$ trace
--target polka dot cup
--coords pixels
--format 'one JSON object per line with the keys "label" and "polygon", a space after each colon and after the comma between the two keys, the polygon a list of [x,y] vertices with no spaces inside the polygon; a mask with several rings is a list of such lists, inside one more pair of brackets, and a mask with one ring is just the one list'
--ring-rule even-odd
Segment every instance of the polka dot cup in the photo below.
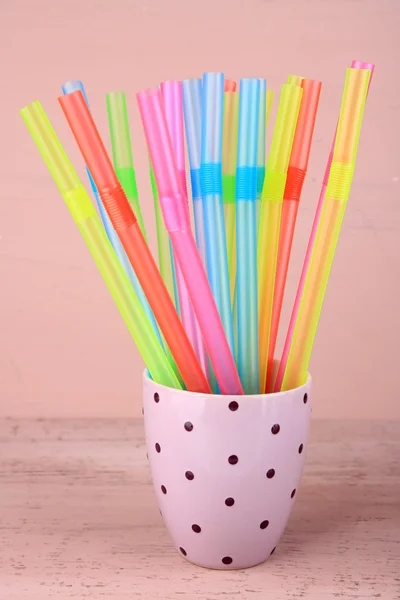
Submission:
{"label": "polka dot cup", "polygon": [[144,375],[144,412],[146,439],[153,481],[160,509],[177,551],[185,558],[196,565],[216,569],[241,569],[262,563],[273,553],[287,524],[297,494],[304,461],[309,431],[311,408],[311,379],[297,389],[276,394],[252,396],[215,396],[191,393],[163,387]]}

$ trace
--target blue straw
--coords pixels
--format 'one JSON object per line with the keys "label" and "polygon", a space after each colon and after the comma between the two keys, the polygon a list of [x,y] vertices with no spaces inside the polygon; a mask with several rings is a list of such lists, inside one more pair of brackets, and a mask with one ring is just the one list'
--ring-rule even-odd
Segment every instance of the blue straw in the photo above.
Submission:
{"label": "blue straw", "polygon": [[236,283],[238,331],[238,370],[244,390],[246,394],[259,394],[258,306],[257,263],[257,239],[256,216],[257,182],[257,159],[260,92],[260,81],[256,79],[241,79],[240,86],[237,167],[236,172],[236,244],[237,260]]}
{"label": "blue straw", "polygon": [[257,230],[258,232],[258,227],[261,202],[261,197],[265,176],[266,154],[266,79],[259,79],[260,84],[259,89],[259,108],[258,131],[257,162],[257,193],[256,216]]}
{"label": "blue straw", "polygon": [[224,75],[220,73],[205,73],[203,77],[202,94],[202,124],[200,177],[205,233],[207,271],[210,284],[221,318],[230,348],[234,356],[234,346],[227,253],[223,203],[222,198],[222,139],[224,95]]}
{"label": "blue straw", "polygon": [[[201,79],[188,79],[182,81],[183,113],[184,111],[185,129],[189,160],[195,231],[196,242],[205,270],[207,267],[205,232],[200,177],[201,155],[201,114],[202,92],[202,83]],[[209,360],[209,373],[210,385],[213,391],[217,392],[218,388],[215,375]]]}
{"label": "blue straw", "polygon": [[[131,265],[117,234],[114,229],[100,198],[94,181],[88,168],[86,167],[89,180],[99,211],[104,228],[108,238],[141,304],[155,332],[162,347],[164,347],[158,327],[157,323],[153,314],[137,277]],[[78,91],[81,91],[89,108],[87,96],[82,82],[78,80],[71,80],[62,85],[62,90],[64,95]]]}

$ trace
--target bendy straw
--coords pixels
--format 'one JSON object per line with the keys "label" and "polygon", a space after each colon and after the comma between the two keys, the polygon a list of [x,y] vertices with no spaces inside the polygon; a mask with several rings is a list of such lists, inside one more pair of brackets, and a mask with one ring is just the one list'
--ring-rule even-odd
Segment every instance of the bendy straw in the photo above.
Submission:
{"label": "bendy straw", "polygon": [[81,183],[40,103],[34,102],[21,110],[21,114],[81,233],[135,342],[153,379],[160,383],[180,389],[180,384],[167,360],[166,356],[148,319],[107,237],[86,191]]}
{"label": "bendy straw", "polygon": [[[104,228],[118,258],[125,271],[146,314],[160,342],[162,342],[158,326],[138,279],[133,269],[117,234],[111,222],[100,198],[95,184],[88,168],[86,169],[92,190],[94,194]],[[72,93],[76,91],[81,91],[88,107],[89,105],[85,89],[82,82],[78,80],[71,80],[62,85],[62,90],[64,94]],[[168,357],[178,377],[180,377],[178,370],[177,370],[172,357]]]}
{"label": "bendy straw", "polygon": [[[257,186],[257,168],[258,148],[260,89],[262,85],[259,79],[241,79],[240,86],[239,123],[236,180],[236,244],[237,266],[236,283],[237,293],[238,345],[238,369],[244,390],[246,394],[259,394],[258,329],[257,245],[256,210]],[[265,131],[265,102],[263,107],[263,131]]]}
{"label": "bendy straw", "polygon": [[282,391],[292,389],[305,381],[323,300],[346,207],[353,178],[360,132],[371,71],[364,69],[355,69],[349,68],[347,72],[332,162],[324,201],[308,269],[282,383]]}
{"label": "bendy straw", "polygon": [[237,85],[235,81],[234,80],[226,79],[225,77],[224,82],[224,91],[227,92],[232,92],[236,91]]}
{"label": "bendy straw", "polygon": [[259,79],[260,84],[259,87],[259,106],[258,129],[257,163],[257,186],[256,217],[257,227],[258,227],[261,204],[261,196],[264,183],[266,158],[266,119],[267,115],[266,100],[266,79]]}
{"label": "bendy straw", "polygon": [[146,240],[146,233],[139,201],[131,147],[128,115],[126,103],[126,98],[124,92],[118,91],[114,91],[106,94],[106,99],[114,168],[119,181],[134,212],[137,217],[139,225]]}
{"label": "bendy straw", "polygon": [[202,87],[202,125],[201,166],[200,173],[206,245],[207,269],[208,277],[213,295],[219,311],[231,352],[234,353],[234,347],[230,290],[222,193],[222,138],[224,91],[224,73],[204,73]]}
{"label": "bendy straw", "polygon": [[274,290],[274,295],[268,356],[266,392],[271,392],[273,385],[273,363],[279,325],[289,263],[299,203],[306,174],[310,153],[322,82],[303,78],[300,83],[303,90],[302,100],[296,127],[287,175],[282,207],[278,254]]}
{"label": "bendy straw", "polygon": [[[286,337],[274,388],[275,392],[280,391],[285,370],[298,312],[306,278],[319,221],[325,196],[331,165],[333,158],[333,153],[336,136],[336,132],[334,138],[331,148],[326,167],[322,185],[312,227],[298,286]],[[370,86],[374,70],[374,65],[369,63],[353,60],[351,66],[353,68],[367,69],[371,71],[371,76],[369,82]]]}
{"label": "bendy straw", "polygon": [[283,84],[274,131],[266,167],[266,172],[262,196],[258,240],[258,275],[259,297],[259,353],[260,375],[260,389],[265,390],[268,351],[271,323],[272,310],[280,225],[281,210],[289,161],[302,95],[302,88],[289,84]]}
{"label": "bendy straw", "polygon": [[155,88],[137,93],[139,108],[157,183],[165,224],[170,236],[175,255],[182,271],[203,336],[213,369],[222,394],[242,394],[243,390],[223,328],[216,304],[212,295],[205,271],[191,231],[187,229],[185,216],[182,206],[182,193],[174,154],[159,90]]}
{"label": "bendy straw", "polygon": [[143,289],[188,390],[209,393],[210,388],[193,349],[181,323],[141,231],[134,213],[118,180],[92,117],[80,91],[59,98],[59,101],[86,163],[92,175],[103,203]]}
{"label": "bendy straw", "polygon": [[236,173],[238,130],[239,102],[239,94],[234,91],[224,91],[224,98],[223,137],[222,144],[222,193],[225,224],[228,265],[230,283],[231,301],[233,296],[235,282],[236,268],[235,234],[236,220]]}
{"label": "bendy straw", "polygon": [[[185,226],[188,231],[191,231],[190,217],[187,192],[185,162],[184,130],[182,100],[182,83],[179,81],[168,80],[161,83],[160,89],[163,100],[166,120],[176,160],[181,188],[182,211],[185,218]],[[178,262],[174,259],[179,298],[180,313],[183,325],[195,351],[204,372],[208,377],[208,368],[207,357],[205,347],[199,326],[191,302],[184,278]]]}
{"label": "bendy straw", "polygon": [[183,105],[186,137],[189,160],[194,222],[196,241],[204,267],[206,267],[206,250],[202,201],[200,182],[200,175],[201,133],[201,105],[202,83],[201,79],[188,79],[182,81]]}
{"label": "bendy straw", "polygon": [[178,292],[176,283],[175,268],[172,253],[172,249],[167,231],[166,231],[159,202],[158,191],[154,176],[154,172],[149,157],[149,170],[153,199],[157,239],[158,259],[160,273],[171,298],[175,305],[178,314],[180,314]]}

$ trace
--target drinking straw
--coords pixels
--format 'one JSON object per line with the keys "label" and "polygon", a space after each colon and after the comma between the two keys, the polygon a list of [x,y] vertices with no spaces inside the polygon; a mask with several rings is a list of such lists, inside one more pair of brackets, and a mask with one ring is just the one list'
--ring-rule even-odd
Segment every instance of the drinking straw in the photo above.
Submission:
{"label": "drinking straw", "polygon": [[176,310],[180,314],[178,293],[177,289],[175,271],[172,256],[172,249],[167,231],[166,231],[159,202],[158,192],[154,176],[154,172],[149,157],[149,168],[151,185],[153,197],[157,237],[158,259],[159,267],[162,278],[172,300],[175,304]]}
{"label": "drinking straw", "polygon": [[265,389],[269,340],[270,334],[275,275],[277,259],[281,210],[291,149],[302,96],[302,88],[289,84],[283,84],[275,126],[268,159],[262,196],[258,241],[258,271],[259,293],[259,350],[260,372],[260,391]]}
{"label": "drinking straw", "polygon": [[[241,79],[240,86],[239,123],[236,180],[236,237],[237,271],[236,282],[237,290],[238,334],[238,371],[246,395],[259,393],[258,331],[257,242],[256,215],[258,140],[260,109],[260,87],[264,87],[260,79]],[[265,104],[263,104],[263,121],[265,125]]]}
{"label": "drinking straw", "polygon": [[158,88],[141,91],[137,95],[138,102],[148,146],[158,187],[165,224],[170,236],[175,255],[182,271],[203,336],[220,389],[223,394],[242,394],[243,390],[215,302],[192,233],[187,227],[187,223],[182,206],[182,193],[174,154],[163,107],[161,95]]}
{"label": "drinking straw", "polygon": [[261,203],[261,195],[264,183],[265,174],[266,152],[266,118],[267,114],[266,103],[266,79],[259,79],[260,83],[259,90],[259,106],[258,129],[257,167],[257,187],[256,191],[257,195],[256,206],[256,215],[257,231],[258,227]]}
{"label": "drinking straw", "polygon": [[[319,221],[325,196],[331,165],[333,158],[333,153],[336,137],[336,131],[335,134],[326,167],[316,211],[301,273],[298,287],[288,329],[280,362],[274,389],[275,392],[280,391],[287,362],[295,325],[306,278]],[[353,60],[350,68],[357,68],[370,70],[371,74],[369,84],[370,86],[374,70],[374,65],[369,63]]]}
{"label": "drinking straw", "polygon": [[87,193],[79,179],[40,103],[36,101],[21,110],[21,114],[57,186],[95,261],[129,331],[133,338],[153,379],[161,384],[181,389],[180,384],[167,360],[166,356],[137,296],[108,239]]}
{"label": "drinking straw", "polygon": [[203,77],[202,94],[202,132],[201,155],[201,171],[200,175],[201,183],[206,246],[207,270],[212,292],[218,308],[232,354],[234,350],[232,316],[225,228],[222,195],[222,142],[224,87],[224,73],[205,73]]}
{"label": "drinking straw", "polygon": [[209,393],[210,388],[193,349],[181,323],[149,249],[145,241],[134,213],[118,180],[92,117],[80,92],[75,92],[58,99],[82,154],[90,170],[104,205],[142,287],[173,356],[188,390]]}
{"label": "drinking straw", "polygon": [[[163,100],[166,120],[174,152],[178,170],[178,174],[181,186],[181,195],[182,209],[185,220],[185,228],[191,232],[190,217],[186,182],[184,132],[182,101],[182,83],[179,81],[165,81],[161,83],[160,89]],[[190,299],[183,275],[174,255],[174,260],[179,297],[179,302],[182,322],[205,374],[208,376],[208,367],[206,351],[200,329]]]}
{"label": "drinking straw", "polygon": [[224,91],[227,92],[235,92],[237,87],[237,85],[235,81],[228,79],[224,79]]}
{"label": "drinking straw", "polygon": [[224,91],[224,100],[223,132],[222,149],[222,192],[225,224],[228,265],[230,284],[231,301],[232,301],[234,292],[236,272],[235,234],[236,220],[236,173],[238,130],[239,104],[239,94],[234,91]]}
{"label": "drinking straw", "polygon": [[[86,170],[104,228],[117,256],[127,275],[130,282],[134,289],[136,294],[140,301],[148,319],[152,325],[155,332],[161,344],[162,342],[158,326],[138,279],[131,265],[117,234],[109,218],[98,193],[97,189],[90,172],[86,166]],[[78,80],[73,80],[63,83],[62,90],[65,95],[80,90],[83,95],[87,105],[90,109],[84,86],[82,82]],[[176,374],[180,378],[179,372],[167,348],[167,355]]]}
{"label": "drinking straw", "polygon": [[189,159],[194,221],[196,241],[204,267],[206,267],[206,250],[203,211],[200,181],[201,128],[201,103],[202,83],[201,79],[187,79],[182,81],[183,108],[187,146]]}
{"label": "drinking straw", "polygon": [[118,91],[114,91],[106,94],[106,99],[114,168],[119,181],[136,216],[143,235],[147,241],[146,233],[139,201],[132,154],[126,98],[124,92]]}
{"label": "drinking straw", "polygon": [[346,207],[353,178],[360,132],[371,71],[364,69],[355,69],[351,68],[347,71],[331,167],[326,192],[307,274],[282,383],[282,390],[292,389],[305,381],[312,349],[325,292]]}
{"label": "drinking straw", "polygon": [[[182,87],[183,107],[186,137],[190,169],[191,189],[192,193],[194,224],[196,242],[204,268],[206,268],[206,249],[204,227],[203,209],[200,182],[201,128],[201,101],[202,83],[201,79],[187,79],[182,81]],[[210,386],[215,393],[217,389],[215,375],[213,371],[209,359],[208,361],[208,369]]]}
{"label": "drinking straw", "polygon": [[267,368],[266,392],[271,392],[273,385],[273,363],[279,325],[293,238],[300,198],[308,164],[322,83],[315,80],[303,79],[300,84],[303,90],[302,100],[297,123],[288,169],[282,208],[277,263],[274,290],[274,294]]}

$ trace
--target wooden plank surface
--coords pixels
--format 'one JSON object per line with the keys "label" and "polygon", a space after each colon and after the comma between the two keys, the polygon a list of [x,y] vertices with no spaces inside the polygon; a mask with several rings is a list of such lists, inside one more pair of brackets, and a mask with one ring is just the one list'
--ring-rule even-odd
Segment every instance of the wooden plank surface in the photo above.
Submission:
{"label": "wooden plank surface", "polygon": [[400,422],[314,421],[303,482],[291,520],[277,551],[264,565],[244,571],[210,571],[192,566],[176,554],[162,522],[152,490],[141,421],[0,421],[0,600],[59,598],[197,600],[265,599],[280,600],[375,599],[400,600]]}

